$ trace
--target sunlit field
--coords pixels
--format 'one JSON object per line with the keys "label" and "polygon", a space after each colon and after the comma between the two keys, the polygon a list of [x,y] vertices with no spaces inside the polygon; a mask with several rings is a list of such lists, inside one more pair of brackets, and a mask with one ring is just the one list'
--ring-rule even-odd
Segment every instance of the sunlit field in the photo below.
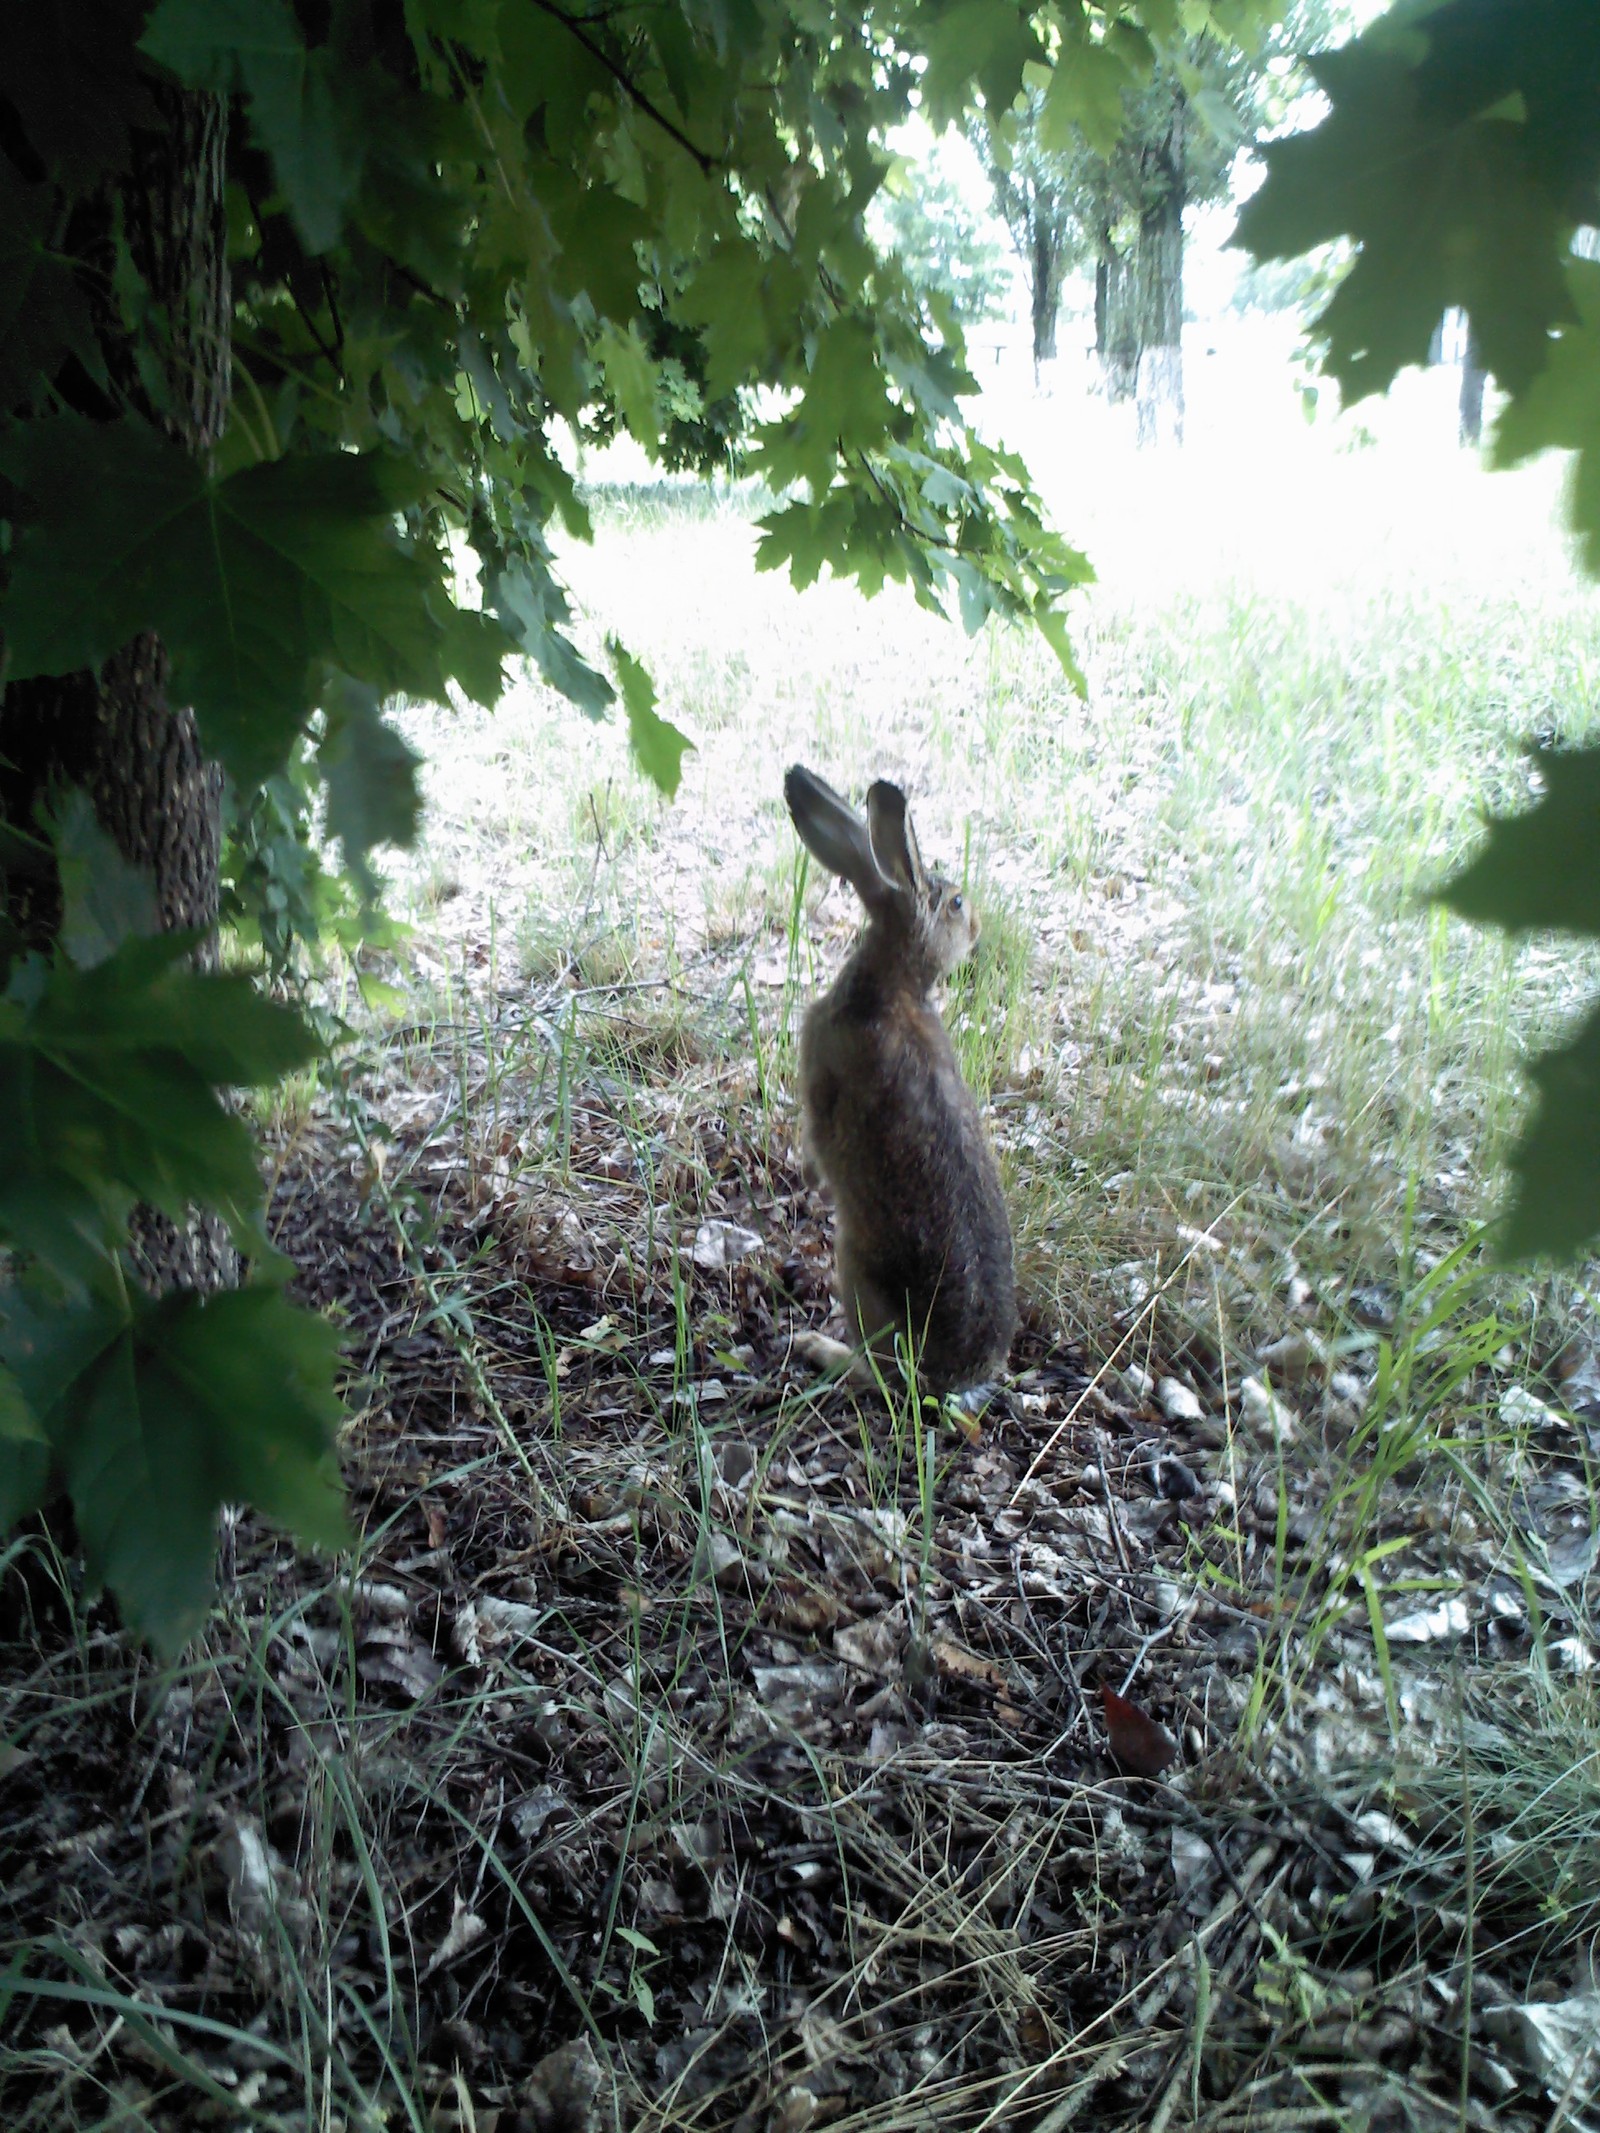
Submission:
{"label": "sunlit field", "polygon": [[856,918],[848,892],[810,877],[797,924],[800,853],[781,808],[782,767],[804,759],[848,790],[889,774],[913,792],[924,845],[973,887],[987,930],[950,1006],[965,1066],[996,1106],[1040,1311],[1094,1343],[1124,1262],[1196,1229],[1303,1261],[1330,1311],[1414,1250],[1446,1251],[1496,1204],[1499,1162],[1523,1105],[1517,1065],[1580,1001],[1588,974],[1566,946],[1506,944],[1430,907],[1427,893],[1474,844],[1483,810],[1526,803],[1528,742],[1582,737],[1595,720],[1595,596],[1572,569],[1559,523],[1559,468],[1490,476],[1446,439],[1373,448],[1350,444],[1351,425],[1283,428],[1266,449],[1232,450],[1216,433],[1179,458],[1120,453],[1112,437],[1046,401],[1012,406],[1059,516],[1095,559],[1101,580],[1076,608],[1088,696],[1075,695],[1045,645],[1011,628],[968,639],[893,591],[870,603],[839,584],[801,594],[753,568],[760,498],[595,482],[596,546],[568,558],[594,637],[615,629],[650,663],[665,711],[697,740],[677,803],[663,805],[629,767],[620,731],[584,725],[534,686],[489,715],[426,717],[414,730],[434,762],[428,846],[403,885],[418,924],[418,968],[452,984],[451,944],[495,939],[497,985],[625,976],[635,1019],[667,1018],[746,1058],[752,1013],[775,1058],[763,1119],[784,1119],[793,1026],[813,983],[837,960]]}
{"label": "sunlit field", "polygon": [[[1427,900],[1495,809],[1529,800],[1528,741],[1590,737],[1600,719],[1600,618],[1559,526],[1560,467],[1493,476],[1455,446],[1449,396],[1424,379],[1380,411],[1304,421],[1287,367],[1196,353],[1187,450],[1143,457],[1064,364],[1051,392],[995,361],[986,419],[1026,453],[1100,576],[1074,607],[1086,694],[1021,630],[965,636],[896,592],[793,588],[753,567],[763,497],[665,484],[616,454],[580,465],[597,537],[563,555],[587,648],[619,634],[696,746],[670,806],[635,771],[620,722],[589,724],[527,676],[495,712],[409,710],[405,730],[429,761],[425,839],[393,872],[401,938],[313,981],[343,1031],[269,1114],[279,1238],[350,1331],[355,1559],[316,1565],[247,1520],[229,1530],[222,1610],[195,1652],[113,1708],[109,1642],[80,1614],[69,1658],[6,1690],[5,1732],[50,1769],[75,1923],[63,1960],[113,2033],[98,2062],[36,2054],[27,2125],[843,2130],[1512,2125],[1589,2124],[1600,1837],[1593,1577],[1600,1377],[1589,1270],[1495,1269],[1480,1240],[1525,1101],[1521,1065],[1600,980],[1593,957],[1473,931]],[[854,900],[805,864],[780,793],[795,760],[857,796],[880,774],[906,785],[925,853],[967,883],[984,927],[945,1013],[998,1145],[1017,1237],[1024,1321],[1007,1382],[979,1417],[819,1382],[791,1358],[794,1331],[829,1324],[829,1205],[798,1167],[794,1049],[802,1011],[848,950]],[[147,1829],[83,1837],[70,1803],[128,1743],[158,1770]],[[1158,1781],[1108,1754],[1105,1689],[1164,1724],[1177,1759]],[[190,2028],[118,2030],[129,1993],[193,1979]],[[1471,2025],[1486,2006],[1506,2016],[1487,2057]]]}

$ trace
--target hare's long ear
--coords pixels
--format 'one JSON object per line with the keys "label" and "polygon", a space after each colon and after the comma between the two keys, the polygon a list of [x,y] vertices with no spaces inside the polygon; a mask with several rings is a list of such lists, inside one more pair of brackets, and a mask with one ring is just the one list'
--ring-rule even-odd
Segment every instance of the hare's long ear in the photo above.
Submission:
{"label": "hare's long ear", "polygon": [[929,886],[903,791],[897,785],[881,780],[872,784],[867,796],[867,815],[871,846],[878,868],[901,888],[921,899]]}
{"label": "hare's long ear", "polygon": [[784,782],[785,799],[798,834],[808,849],[828,870],[851,884],[869,909],[878,909],[893,895],[893,883],[885,877],[876,860],[866,824],[841,796],[809,770],[796,764],[787,771]]}

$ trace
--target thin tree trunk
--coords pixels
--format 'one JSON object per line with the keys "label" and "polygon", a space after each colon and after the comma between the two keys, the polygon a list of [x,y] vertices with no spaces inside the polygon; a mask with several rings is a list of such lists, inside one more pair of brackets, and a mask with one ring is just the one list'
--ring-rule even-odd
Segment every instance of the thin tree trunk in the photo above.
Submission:
{"label": "thin tree trunk", "polygon": [[[162,927],[213,934],[217,922],[221,776],[203,756],[193,714],[167,701],[168,662],[158,639],[147,634],[120,650],[101,670],[10,685],[0,705],[0,804],[6,820],[34,831],[41,804],[63,786],[84,789],[105,832],[125,858],[151,875]],[[110,229],[119,210],[133,265],[142,276],[165,339],[159,377],[140,373],[135,345],[109,295],[98,304],[98,335],[107,370],[127,401],[198,457],[207,457],[225,425],[229,394],[229,294],[223,188],[227,109],[224,99],[151,85],[163,126],[135,137],[130,170],[113,198],[100,202],[79,245],[87,286],[109,289]],[[151,1288],[219,1286],[237,1277],[237,1265],[221,1225],[208,1218],[181,1227],[142,1209],[133,1227],[136,1257]],[[8,882],[12,921],[31,945],[47,946],[60,920],[59,892],[54,883]],[[85,410],[105,414],[110,408],[90,389]]]}
{"label": "thin tree trunk", "polygon": [[1054,359],[1057,353],[1057,326],[1063,278],[1063,250],[1060,233],[1053,225],[1043,204],[1036,200],[1032,217],[1030,271],[1031,297],[1032,352],[1036,377],[1042,363]]}
{"label": "thin tree trunk", "polygon": [[1484,396],[1487,374],[1482,364],[1478,338],[1469,323],[1461,375],[1458,411],[1460,444],[1475,448],[1481,444]]}
{"label": "thin tree trunk", "polygon": [[1116,404],[1133,397],[1137,372],[1138,342],[1133,302],[1134,284],[1130,261],[1118,251],[1108,231],[1103,233],[1096,268],[1096,350],[1100,366],[1102,388],[1108,401]]}
{"label": "thin tree trunk", "polygon": [[1167,139],[1148,154],[1147,206],[1141,217],[1136,259],[1138,342],[1137,379],[1137,436],[1140,446],[1182,443],[1185,413],[1182,356],[1183,286],[1183,213],[1186,195],[1183,177],[1183,105],[1178,101]]}

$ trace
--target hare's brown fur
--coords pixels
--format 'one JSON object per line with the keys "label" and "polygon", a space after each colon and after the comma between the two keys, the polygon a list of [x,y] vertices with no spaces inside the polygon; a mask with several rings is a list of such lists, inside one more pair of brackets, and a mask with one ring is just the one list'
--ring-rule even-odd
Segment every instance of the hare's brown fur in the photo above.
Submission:
{"label": "hare's brown fur", "polygon": [[932,985],[968,953],[978,929],[951,885],[923,874],[911,843],[913,881],[889,896],[874,896],[866,929],[836,982],[807,1012],[801,1037],[800,1076],[806,1151],[831,1188],[836,1204],[836,1283],[850,1328],[887,1345],[895,1331],[909,1332],[922,1384],[939,1391],[968,1387],[992,1375],[1004,1362],[1016,1319],[1011,1236],[997,1165],[983,1124],[931,995]]}

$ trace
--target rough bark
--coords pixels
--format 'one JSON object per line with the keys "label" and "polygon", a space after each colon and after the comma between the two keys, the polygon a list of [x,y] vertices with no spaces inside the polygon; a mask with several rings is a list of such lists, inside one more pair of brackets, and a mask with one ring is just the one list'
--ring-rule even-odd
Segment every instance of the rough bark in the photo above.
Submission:
{"label": "rough bark", "polygon": [[1108,401],[1118,404],[1132,397],[1135,389],[1138,354],[1137,327],[1133,301],[1134,283],[1130,262],[1117,248],[1108,231],[1101,234],[1095,289],[1096,354],[1099,360],[1102,388]]}
{"label": "rough bark", "polygon": [[[192,712],[167,702],[168,663],[157,638],[145,635],[122,649],[101,670],[11,684],[0,704],[0,799],[6,820],[33,830],[42,804],[63,787],[79,786],[89,795],[100,823],[126,859],[151,874],[163,927],[213,933],[217,922],[221,773],[204,759]],[[226,421],[229,387],[229,295],[223,189],[226,107],[222,99],[163,87],[152,90],[164,124],[134,138],[129,170],[118,186],[78,216],[76,249],[86,263],[86,286],[110,292],[105,270],[116,216],[152,303],[137,346],[108,292],[100,300],[96,327],[107,371],[120,396],[200,458],[210,453]],[[151,1287],[216,1286],[237,1274],[224,1230],[208,1220],[181,1229],[145,1211],[135,1223],[135,1252]],[[53,881],[8,881],[11,920],[32,945],[47,945],[59,921],[59,895]],[[156,365],[137,360],[151,351],[153,318]]]}

